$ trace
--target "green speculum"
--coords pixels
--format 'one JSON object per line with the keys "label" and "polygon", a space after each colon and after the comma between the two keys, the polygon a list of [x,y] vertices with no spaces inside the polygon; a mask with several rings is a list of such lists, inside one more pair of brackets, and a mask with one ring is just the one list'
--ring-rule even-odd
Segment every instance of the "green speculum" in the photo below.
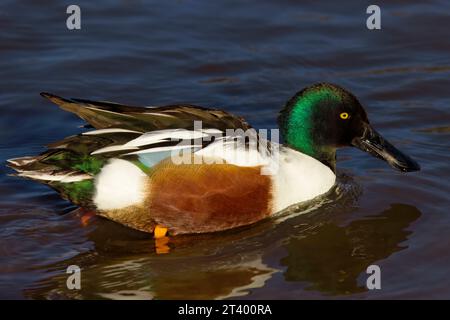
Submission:
{"label": "green speculum", "polygon": [[60,191],[63,197],[80,206],[84,206],[90,203],[94,192],[94,183],[92,179],[88,179],[90,180],[86,180],[75,182],[65,183],[55,182],[50,185]]}

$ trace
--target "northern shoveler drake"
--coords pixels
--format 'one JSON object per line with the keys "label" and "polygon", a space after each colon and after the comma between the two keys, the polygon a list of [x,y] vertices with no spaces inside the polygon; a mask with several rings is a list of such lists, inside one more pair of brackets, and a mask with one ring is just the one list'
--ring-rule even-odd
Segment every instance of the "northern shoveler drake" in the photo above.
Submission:
{"label": "northern shoveler drake", "polygon": [[[174,234],[214,232],[251,224],[271,216],[294,204],[312,199],[330,190],[335,183],[336,151],[339,147],[354,146],[388,162],[391,166],[404,172],[420,170],[419,165],[392,145],[373,129],[363,107],[354,95],[339,86],[325,83],[319,83],[303,89],[290,99],[280,113],[278,120],[283,144],[265,139],[258,133],[247,134],[252,128],[244,119],[224,111],[183,104],[158,107],[136,107],[107,102],[100,102],[78,99],[67,99],[48,93],[40,94],[65,110],[75,113],[95,129],[71,136],[49,145],[47,150],[38,156],[22,157],[8,160],[8,165],[17,171],[17,175],[45,183],[60,193],[62,197],[83,208],[93,210],[99,215],[135,229],[156,234],[157,238],[169,233]],[[255,136],[257,148],[249,148]]]}

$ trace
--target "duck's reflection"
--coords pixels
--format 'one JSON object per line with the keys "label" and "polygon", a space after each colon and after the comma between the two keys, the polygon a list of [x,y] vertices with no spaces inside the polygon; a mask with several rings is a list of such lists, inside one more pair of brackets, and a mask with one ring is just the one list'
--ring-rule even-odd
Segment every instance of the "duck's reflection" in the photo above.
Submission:
{"label": "duck's reflection", "polygon": [[[103,288],[102,292],[98,292],[99,296],[106,298],[118,299],[131,298],[182,299],[221,299],[246,295],[250,289],[263,287],[266,281],[275,270],[268,267],[261,262],[260,258],[256,256],[254,260],[247,260],[240,264],[233,264],[215,263],[207,260],[190,263],[184,261],[154,264],[148,264],[142,260],[133,262],[141,271],[143,267],[150,268],[146,278],[141,278],[141,288],[136,289],[136,273],[128,272],[128,276],[133,279],[129,290],[123,289],[124,284],[117,279],[116,285],[109,284]],[[122,264],[108,266],[109,271],[104,270],[104,275],[108,278],[108,273],[122,271],[118,272],[123,276],[127,276]],[[115,290],[115,286],[120,290]]]}
{"label": "duck's reflection", "polygon": [[395,252],[407,248],[402,244],[411,232],[406,229],[414,221],[419,218],[421,214],[419,210],[413,206],[402,204],[393,204],[390,208],[378,215],[367,217],[363,219],[351,222],[345,226],[340,226],[334,223],[327,223],[291,239],[287,245],[288,255],[281,260],[281,264],[288,267],[284,274],[285,281],[303,281],[308,283],[306,290],[315,290],[325,294],[336,295],[356,293],[367,290],[365,286],[365,281],[358,283],[359,276],[364,272],[368,266],[386,258]]}
{"label": "duck's reflection", "polygon": [[[363,284],[358,284],[358,279],[367,266],[387,257],[403,248],[402,243],[410,233],[406,228],[422,214],[414,207],[402,204],[395,204],[381,214],[364,218],[342,225],[338,221],[318,219],[316,214],[300,216],[279,224],[269,222],[241,231],[222,235],[188,238],[174,243],[170,254],[156,255],[154,251],[154,242],[148,235],[132,232],[113,223],[102,221],[88,231],[87,238],[94,243],[95,249],[81,254],[52,266],[46,266],[46,272],[53,272],[52,276],[37,282],[35,286],[26,290],[25,295],[30,298],[153,299],[219,299],[242,296],[267,285],[274,273],[282,272],[286,281],[299,281],[309,289],[332,295],[356,293],[365,290]],[[67,290],[65,268],[72,264],[82,267],[82,289],[78,291]],[[287,248],[288,255],[279,261],[280,247]]]}

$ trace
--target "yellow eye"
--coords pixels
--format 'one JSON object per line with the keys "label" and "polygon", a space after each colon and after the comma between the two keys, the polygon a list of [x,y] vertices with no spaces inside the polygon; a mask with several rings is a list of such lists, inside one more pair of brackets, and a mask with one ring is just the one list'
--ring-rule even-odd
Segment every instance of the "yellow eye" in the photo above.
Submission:
{"label": "yellow eye", "polygon": [[349,118],[349,114],[346,112],[344,112],[340,114],[340,118],[345,120]]}

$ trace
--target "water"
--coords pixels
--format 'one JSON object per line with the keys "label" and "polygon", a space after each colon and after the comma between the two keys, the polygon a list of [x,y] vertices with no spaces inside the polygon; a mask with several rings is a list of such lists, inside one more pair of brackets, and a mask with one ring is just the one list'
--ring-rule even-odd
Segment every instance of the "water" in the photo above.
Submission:
{"label": "water", "polygon": [[[65,5],[58,1],[24,1],[19,3],[6,0],[0,6],[0,68],[2,75],[0,82],[0,162],[0,297],[25,299],[52,298],[233,298],[252,299],[275,298],[299,299],[320,298],[450,298],[450,224],[448,190],[449,171],[450,65],[448,36],[450,4],[445,1],[400,1],[378,2],[382,10],[382,31],[368,31],[365,26],[367,2],[326,3],[285,1],[172,1],[158,2],[122,1],[77,2],[82,9],[82,30],[69,32],[65,26]],[[418,160],[423,171],[405,175],[394,171],[384,163],[356,150],[341,150],[338,155],[339,186],[301,215],[305,207],[294,210],[279,218],[250,227],[214,235],[180,237],[172,240],[169,254],[156,254],[153,240],[149,236],[99,218],[90,220],[84,227],[80,220],[80,212],[45,186],[8,176],[11,171],[4,166],[4,159],[41,152],[45,144],[79,132],[82,121],[41,98],[38,92],[49,91],[63,96],[115,101],[136,105],[163,104],[182,102],[219,107],[244,116],[257,128],[274,128],[277,111],[298,89],[318,81],[334,82],[351,90],[364,104],[375,127],[403,151]],[[366,267],[372,264],[380,265],[382,272],[382,290],[368,291],[365,286]],[[82,290],[66,290],[66,267],[73,263],[82,267]]]}

